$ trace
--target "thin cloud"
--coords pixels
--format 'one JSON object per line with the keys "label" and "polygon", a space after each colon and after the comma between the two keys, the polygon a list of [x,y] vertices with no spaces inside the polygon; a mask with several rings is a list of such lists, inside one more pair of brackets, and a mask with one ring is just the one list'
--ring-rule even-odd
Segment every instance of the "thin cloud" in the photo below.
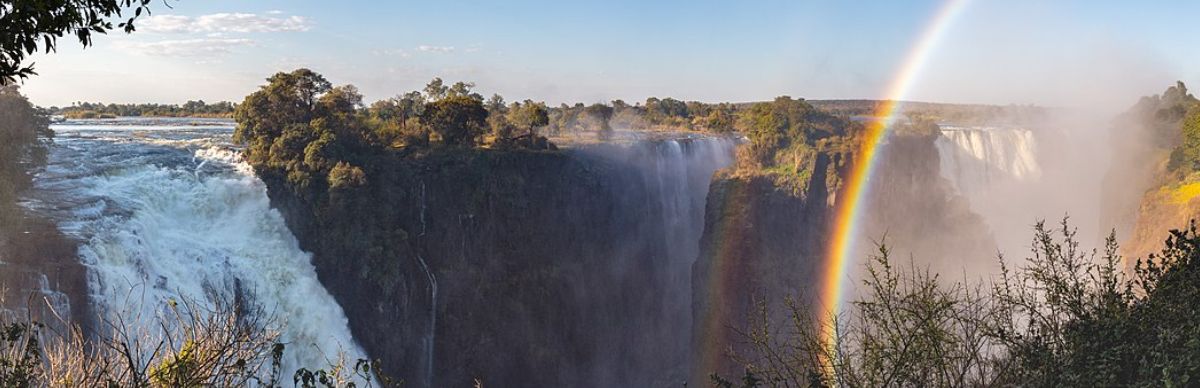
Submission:
{"label": "thin cloud", "polygon": [[371,53],[377,56],[386,56],[395,57],[408,58],[412,55],[409,52],[403,49],[380,49],[374,50]]}
{"label": "thin cloud", "polygon": [[[155,15],[150,17],[138,24],[138,31],[166,33],[239,33],[262,32],[301,32],[311,30],[311,23],[307,18],[295,15],[286,17],[266,16],[249,13],[217,13],[193,17],[178,15]],[[277,14],[267,12],[272,15]]]}
{"label": "thin cloud", "polygon": [[456,51],[454,46],[439,46],[425,45],[421,45],[417,47],[417,51],[436,53],[448,53]]}
{"label": "thin cloud", "polygon": [[118,42],[119,47],[134,52],[145,55],[175,57],[211,57],[220,56],[232,53],[235,47],[253,46],[254,41],[247,39],[224,39],[202,38],[200,39],[168,40],[153,42],[132,42],[126,41]]}

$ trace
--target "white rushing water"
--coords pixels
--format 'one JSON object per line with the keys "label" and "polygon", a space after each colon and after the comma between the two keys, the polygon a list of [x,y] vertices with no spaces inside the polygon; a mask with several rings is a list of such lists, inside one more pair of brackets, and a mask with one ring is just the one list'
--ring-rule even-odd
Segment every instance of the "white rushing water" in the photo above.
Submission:
{"label": "white rushing water", "polygon": [[1038,179],[1042,172],[1037,159],[1037,143],[1032,132],[1028,129],[984,127],[975,128],[948,126],[942,126],[942,135],[937,139],[936,143],[941,163],[941,174],[950,181],[959,192],[969,196],[980,191],[988,190],[994,185],[1011,181],[1029,181]]}
{"label": "white rushing water", "polygon": [[187,123],[158,120],[153,127],[135,120],[131,122],[55,125],[58,136],[47,169],[38,176],[35,191],[43,199],[29,205],[49,212],[66,232],[82,241],[78,255],[87,268],[90,298],[100,314],[146,325],[167,311],[172,300],[190,300],[201,306],[240,300],[282,324],[281,339],[286,345],[283,374],[286,380],[296,368],[325,368],[343,352],[349,362],[365,356],[352,337],[343,310],[319,282],[309,253],[303,252],[278,211],[271,209],[265,186],[240,159],[229,143],[232,122]]}

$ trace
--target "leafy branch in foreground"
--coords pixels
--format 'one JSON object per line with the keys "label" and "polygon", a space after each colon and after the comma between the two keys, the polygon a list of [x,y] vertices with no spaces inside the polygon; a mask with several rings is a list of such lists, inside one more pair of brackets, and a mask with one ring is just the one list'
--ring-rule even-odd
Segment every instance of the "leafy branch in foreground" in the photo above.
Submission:
{"label": "leafy branch in foreground", "polygon": [[[57,0],[39,1],[5,0],[0,2],[0,43],[0,85],[5,85],[37,74],[31,65],[23,65],[27,55],[33,54],[41,48],[47,52],[56,51],[57,40],[65,35],[74,35],[84,47],[92,45],[92,34],[104,34],[118,28],[129,34],[135,30],[134,21],[143,15],[149,15],[151,0]],[[111,18],[121,19],[115,28]]]}

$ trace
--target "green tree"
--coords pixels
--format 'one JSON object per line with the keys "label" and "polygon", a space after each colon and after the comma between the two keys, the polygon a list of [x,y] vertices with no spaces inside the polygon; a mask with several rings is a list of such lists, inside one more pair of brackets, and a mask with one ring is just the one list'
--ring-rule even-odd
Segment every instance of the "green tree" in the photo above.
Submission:
{"label": "green tree", "polygon": [[435,77],[425,86],[424,91],[426,97],[431,101],[441,100],[447,96],[449,89],[440,77]]}
{"label": "green tree", "polygon": [[459,81],[454,84],[447,89],[446,94],[448,96],[460,96],[467,97],[481,101],[484,101],[483,96],[472,91],[476,84],[472,83]]}
{"label": "green tree", "polygon": [[529,144],[533,145],[537,136],[537,128],[550,124],[548,110],[544,103],[525,100],[525,102],[514,106],[510,111],[509,121],[519,128],[525,129]]}
{"label": "green tree", "polygon": [[697,118],[699,122],[697,126],[701,127],[710,132],[724,133],[733,131],[736,118],[734,109],[729,103],[723,103],[711,108],[706,116]]}
{"label": "green tree", "polygon": [[289,73],[279,72],[267,79],[268,84],[246,97],[235,111],[234,116],[238,123],[233,136],[235,141],[249,145],[246,151],[247,160],[253,165],[288,167],[289,161],[298,160],[289,156],[303,154],[303,147],[309,142],[317,138],[309,126],[316,115],[316,101],[333,87],[323,76],[307,69],[299,69]]}
{"label": "green tree", "polygon": [[486,101],[485,106],[488,112],[488,125],[495,139],[495,143],[504,143],[513,137],[516,128],[509,122],[507,115],[509,111],[509,107],[505,103],[503,97],[497,94],[494,94]]}
{"label": "green tree", "polygon": [[789,161],[802,160],[806,150],[820,143],[824,139],[832,137],[844,137],[856,126],[844,117],[833,115],[817,109],[802,99],[798,100],[787,96],[781,96],[770,102],[757,103],[738,114],[735,127],[746,134],[750,142],[747,151],[752,161],[762,166],[768,167]]}
{"label": "green tree", "polygon": [[432,131],[440,136],[444,144],[459,146],[475,146],[476,138],[486,132],[488,113],[481,101],[467,96],[456,95],[446,97],[428,104],[425,108],[421,118],[423,123],[429,126]]}
{"label": "green tree", "polygon": [[1182,139],[1181,144],[1172,151],[1169,165],[1172,169],[1184,174],[1186,174],[1196,171],[1200,171],[1200,108],[1192,108],[1184,117],[1181,124]]}

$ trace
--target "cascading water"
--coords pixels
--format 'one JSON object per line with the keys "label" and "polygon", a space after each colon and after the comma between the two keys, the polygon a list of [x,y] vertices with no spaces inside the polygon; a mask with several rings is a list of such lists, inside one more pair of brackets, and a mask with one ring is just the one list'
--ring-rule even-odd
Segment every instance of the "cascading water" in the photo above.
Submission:
{"label": "cascading water", "polygon": [[1022,181],[1035,180],[1041,176],[1041,170],[1037,158],[1037,144],[1033,132],[1027,129],[1011,128],[974,128],[951,126],[942,126],[942,135],[937,139],[936,144],[940,158],[942,175],[953,183],[954,187],[961,193],[969,196],[983,190],[988,190],[995,184],[1010,181]]}
{"label": "cascading water", "polygon": [[36,206],[44,207],[65,233],[80,240],[79,257],[88,270],[89,297],[101,319],[121,317],[124,322],[149,325],[156,315],[166,313],[172,300],[190,300],[201,306],[239,301],[270,316],[281,326],[281,340],[287,344],[282,374],[289,376],[296,368],[325,368],[342,354],[351,363],[364,356],[349,332],[344,312],[318,281],[309,253],[303,252],[279,213],[270,207],[265,187],[228,144],[233,124],[224,121],[195,123],[158,120],[151,125],[145,121],[54,126],[58,137],[51,151],[49,167],[37,178],[34,195],[43,199]]}
{"label": "cascading water", "polygon": [[636,272],[651,273],[652,294],[646,296],[650,308],[641,316],[625,318],[635,330],[653,333],[652,338],[629,344],[615,343],[616,348],[599,355],[595,367],[597,376],[609,376],[631,372],[630,362],[642,363],[647,370],[632,371],[632,380],[606,380],[602,377],[590,385],[599,386],[628,385],[662,386],[675,384],[685,379],[690,359],[692,292],[692,266],[699,255],[699,240],[704,231],[704,216],[709,185],[715,172],[732,164],[738,140],[731,138],[713,137],[644,139],[626,147],[603,147],[581,151],[585,156],[618,163],[613,183],[622,188],[631,203],[622,204],[617,208],[638,209],[645,214],[621,214],[638,220],[638,231],[631,231],[631,240],[621,242],[632,250],[627,253],[619,251],[609,262],[611,267],[631,271],[617,276],[625,283],[640,277]]}

